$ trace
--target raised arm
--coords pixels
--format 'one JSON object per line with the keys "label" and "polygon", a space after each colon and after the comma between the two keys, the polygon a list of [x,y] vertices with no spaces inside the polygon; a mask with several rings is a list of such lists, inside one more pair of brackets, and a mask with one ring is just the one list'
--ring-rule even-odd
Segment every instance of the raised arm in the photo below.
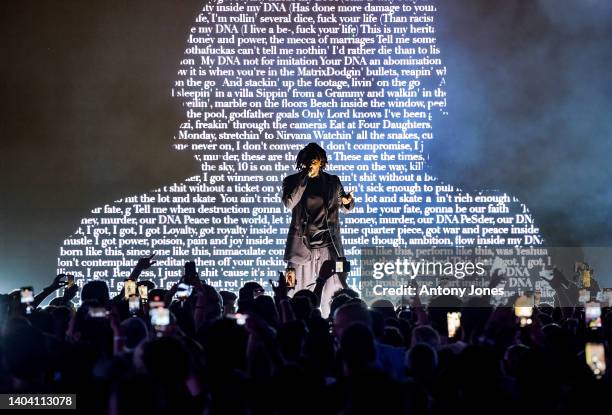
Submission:
{"label": "raised arm", "polygon": [[342,184],[338,177],[338,192],[337,197],[339,205],[341,206],[344,211],[349,211],[354,208],[355,203],[352,191],[346,194]]}
{"label": "raised arm", "polygon": [[307,176],[306,172],[301,172],[298,180],[293,184],[289,183],[290,181],[288,177],[283,180],[283,187],[282,202],[285,207],[289,209],[292,209],[298,204],[302,197],[307,185],[308,176]]}
{"label": "raised arm", "polygon": [[148,257],[144,257],[139,259],[135,267],[130,275],[128,279],[136,281],[140,275],[142,271],[147,269],[154,265],[157,261],[151,259],[157,254],[154,252]]}
{"label": "raised arm", "polygon": [[54,278],[53,282],[49,286],[45,288],[38,294],[34,298],[32,305],[35,308],[40,304],[52,293],[58,289],[66,283],[62,280],[65,278],[65,274],[59,274]]}

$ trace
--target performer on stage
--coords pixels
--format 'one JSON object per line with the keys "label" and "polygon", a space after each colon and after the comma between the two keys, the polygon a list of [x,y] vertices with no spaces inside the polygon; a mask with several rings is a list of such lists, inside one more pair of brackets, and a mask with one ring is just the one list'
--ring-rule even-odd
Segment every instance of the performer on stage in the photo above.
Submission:
{"label": "performer on stage", "polygon": [[[315,143],[310,143],[298,153],[296,165],[299,172],[286,177],[283,181],[282,201],[285,207],[292,210],[292,218],[288,233],[284,257],[288,268],[294,268],[296,275],[296,291],[305,288],[313,288],[322,263],[329,259],[335,260],[344,256],[338,219],[339,208],[349,212],[354,206],[353,192],[346,194],[338,176],[323,172],[327,163],[326,151]],[[325,318],[329,313],[329,304],[332,294],[343,286],[337,275],[333,275],[325,284],[321,298],[321,313]]]}

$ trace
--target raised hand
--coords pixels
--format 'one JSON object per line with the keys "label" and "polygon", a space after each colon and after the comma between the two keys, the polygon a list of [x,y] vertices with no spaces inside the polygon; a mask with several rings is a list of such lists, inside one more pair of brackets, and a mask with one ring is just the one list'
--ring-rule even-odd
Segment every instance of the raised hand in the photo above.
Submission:
{"label": "raised hand", "polygon": [[325,281],[326,281],[334,275],[335,271],[335,261],[330,259],[323,262],[320,269],[318,277]]}
{"label": "raised hand", "polygon": [[144,257],[139,259],[134,269],[128,278],[128,279],[132,280],[136,280],[139,276],[142,271],[149,268],[157,262],[158,261],[152,261],[152,258],[157,254],[154,252],[148,257]]}
{"label": "raised hand", "polygon": [[489,288],[494,288],[498,286],[504,279],[504,276],[500,274],[501,269],[497,267],[493,272],[491,276],[491,279],[489,283]]}
{"label": "raised hand", "polygon": [[203,285],[200,279],[196,269],[196,265],[195,261],[189,261],[185,263],[185,272],[182,280],[185,284],[190,285],[199,290]]}
{"label": "raised hand", "polygon": [[290,288],[287,284],[286,276],[284,275],[289,275],[289,273],[285,274],[279,272],[278,284],[274,285],[274,283],[270,278],[269,282],[273,290],[274,294],[279,300],[287,298],[287,293]]}
{"label": "raised hand", "polygon": [[157,254],[154,252],[148,257],[144,257],[139,259],[137,263],[136,268],[141,269],[139,270],[144,270],[149,268],[157,262],[158,261],[151,261],[151,259]]}
{"label": "raised hand", "polygon": [[63,295],[64,301],[71,301],[75,296],[78,291],[78,287],[77,284],[73,284],[69,286],[67,285],[65,289],[64,288],[64,293]]}
{"label": "raised hand", "polygon": [[354,191],[350,191],[349,193],[341,197],[342,204],[346,205],[350,204],[353,199],[354,193]]}
{"label": "raised hand", "polygon": [[66,274],[61,273],[57,275],[50,286],[51,289],[55,290],[67,284],[66,280],[65,282]]}
{"label": "raised hand", "polygon": [[202,285],[202,281],[200,279],[198,274],[194,274],[185,274],[183,277],[183,282],[188,285],[195,287],[193,288],[198,288]]}

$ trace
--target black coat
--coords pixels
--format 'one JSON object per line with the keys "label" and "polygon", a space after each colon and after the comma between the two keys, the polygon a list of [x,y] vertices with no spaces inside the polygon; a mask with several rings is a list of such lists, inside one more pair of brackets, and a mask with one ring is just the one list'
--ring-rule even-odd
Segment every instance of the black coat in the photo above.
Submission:
{"label": "black coat", "polygon": [[[292,210],[292,218],[288,233],[284,257],[285,261],[300,264],[310,262],[310,250],[307,244],[305,233],[307,216],[302,199],[308,180],[306,170],[286,177],[283,181],[283,187],[282,202],[285,207]],[[324,187],[328,189],[326,200],[327,216],[327,222],[331,236],[340,256],[344,256],[338,219],[338,212],[341,207],[345,211],[351,210],[354,206],[354,199],[347,205],[342,204],[341,197],[345,195],[343,187],[338,176],[322,172],[320,174],[323,181]]]}

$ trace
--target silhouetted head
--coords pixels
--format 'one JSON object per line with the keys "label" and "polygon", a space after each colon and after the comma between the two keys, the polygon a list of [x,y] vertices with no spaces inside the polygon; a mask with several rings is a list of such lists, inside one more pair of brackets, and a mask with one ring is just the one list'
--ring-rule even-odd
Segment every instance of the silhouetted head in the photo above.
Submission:
{"label": "silhouetted head", "polygon": [[206,298],[204,312],[206,321],[211,321],[218,318],[222,317],[222,307],[223,301],[221,297],[214,287],[205,283],[203,286],[203,294]]}
{"label": "silhouetted head", "polygon": [[221,295],[223,302],[223,313],[226,314],[231,313],[235,313],[236,311],[236,305],[237,295],[232,292],[228,291],[220,291],[219,294]]}
{"label": "silhouetted head", "polygon": [[293,297],[294,298],[304,297],[308,299],[312,307],[316,304],[317,300],[316,294],[313,292],[307,289],[303,289],[296,292]]}
{"label": "silhouetted head", "polygon": [[[403,347],[405,344],[405,339],[401,331],[398,327],[387,325],[385,325],[383,335],[380,341],[385,344],[396,347]],[[389,320],[386,320],[385,322],[385,323]]]}
{"label": "silhouetted head", "polygon": [[393,303],[389,300],[385,299],[378,299],[371,304],[371,308],[379,312],[386,318],[396,318],[395,309]]}
{"label": "silhouetted head", "polygon": [[345,304],[347,304],[352,298],[345,294],[341,294],[341,295],[336,296],[335,295],[331,301],[330,308],[330,316],[334,316],[337,309],[338,309]]}
{"label": "silhouetted head", "polygon": [[96,300],[88,300],[83,302],[74,315],[69,328],[70,334],[74,341],[79,343],[86,344],[104,351],[108,351],[112,350],[113,334],[110,326],[109,319],[103,316],[92,315],[92,312],[97,311],[104,308],[100,302]]}
{"label": "silhouetted head", "polygon": [[74,314],[74,310],[66,306],[59,306],[54,308],[51,312],[54,322],[54,328],[55,334],[58,338],[62,338],[66,335],[69,325],[71,319]]}
{"label": "silhouetted head", "polygon": [[361,302],[350,302],[340,307],[335,313],[334,318],[334,332],[339,339],[342,339],[344,332],[349,326],[355,323],[362,323],[371,328],[371,317],[365,304]]}
{"label": "silhouetted head", "polygon": [[435,349],[440,345],[440,336],[438,332],[430,326],[419,326],[414,329],[412,333],[412,343],[413,347],[418,344],[426,344],[430,346]]}
{"label": "silhouetted head", "polygon": [[525,345],[521,344],[516,344],[507,348],[504,357],[503,366],[505,374],[513,377],[517,377],[522,369],[524,364],[528,359],[531,353],[531,349]]}
{"label": "silhouetted head", "polygon": [[[308,319],[311,315],[314,308],[312,296],[306,295],[298,295],[299,291],[291,298],[290,303],[295,315],[298,320],[304,320]],[[307,291],[306,289],[301,291]],[[313,300],[316,301],[316,298]]]}
{"label": "silhouetted head", "polygon": [[252,307],[255,297],[260,295],[265,292],[263,288],[259,283],[252,281],[246,283],[239,289],[238,300],[238,313],[248,313]]}
{"label": "silhouetted head", "polygon": [[95,300],[104,306],[108,303],[110,297],[109,294],[109,290],[106,282],[99,280],[94,280],[86,283],[83,287],[81,293],[81,300],[84,301],[91,300]]}
{"label": "silhouetted head", "polygon": [[144,321],[137,317],[130,317],[122,322],[121,326],[126,337],[125,342],[125,347],[129,349],[135,349],[140,343],[142,341],[148,338],[148,330],[146,325]]}
{"label": "silhouetted head", "polygon": [[423,343],[420,343],[411,348],[406,355],[406,366],[409,373],[412,376],[418,381],[428,381],[434,379],[438,364],[438,358],[436,350],[427,344]]}
{"label": "silhouetted head", "polygon": [[256,314],[262,318],[269,325],[276,328],[278,324],[278,313],[274,301],[270,296],[266,295],[262,295],[257,297],[254,301],[252,311]]}
{"label": "silhouetted head", "polygon": [[341,351],[344,367],[345,374],[350,375],[364,370],[373,367],[376,360],[376,349],[374,343],[374,337],[369,327],[365,323],[357,322],[348,326],[344,331],[341,338]]}
{"label": "silhouetted head", "polygon": [[332,296],[332,299],[336,298],[336,297],[341,295],[344,294],[351,298],[351,299],[358,298],[359,298],[359,293],[351,288],[347,287],[336,290]]}

